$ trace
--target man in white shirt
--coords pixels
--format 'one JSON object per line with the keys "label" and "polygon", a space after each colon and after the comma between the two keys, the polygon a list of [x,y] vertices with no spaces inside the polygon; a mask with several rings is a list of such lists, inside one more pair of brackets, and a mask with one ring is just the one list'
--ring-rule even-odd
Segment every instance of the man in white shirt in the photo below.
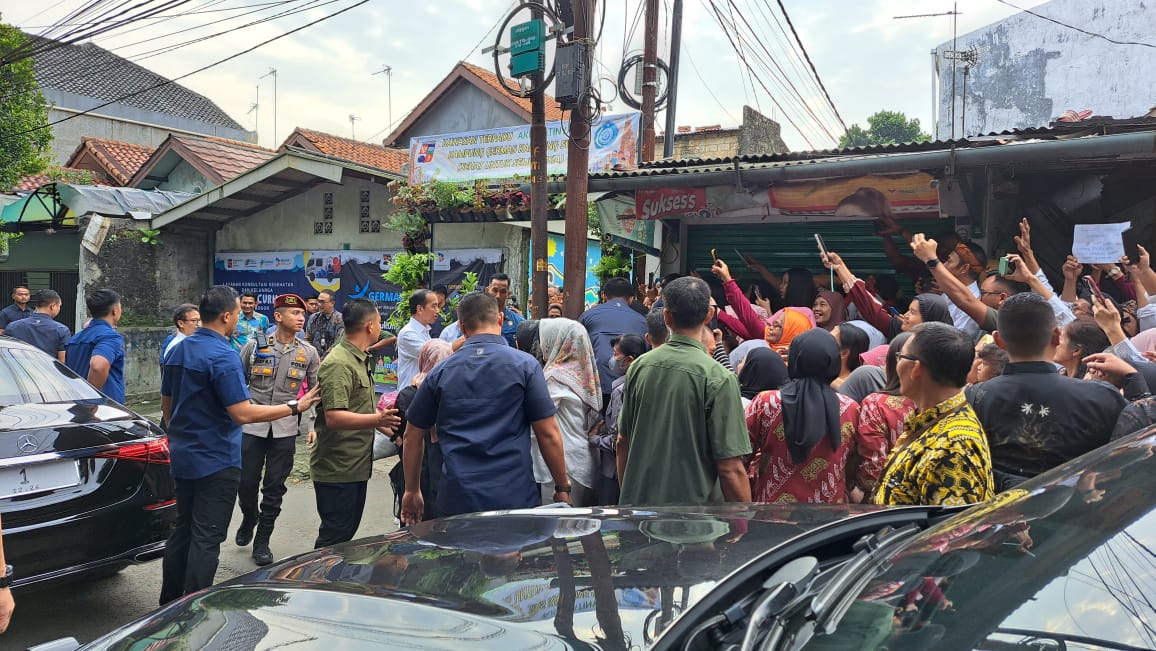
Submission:
{"label": "man in white shirt", "polygon": [[[947,271],[965,285],[972,295],[978,298],[982,297],[978,281],[980,276],[986,269],[987,256],[980,246],[972,242],[960,241],[949,254],[947,259],[944,263]],[[979,324],[961,308],[951,301],[949,307],[949,312],[952,317],[955,327],[963,331],[975,340],[980,336],[981,329]]]}
{"label": "man in white shirt", "polygon": [[422,345],[431,339],[430,334],[431,325],[439,318],[439,299],[434,292],[424,289],[419,289],[410,296],[408,304],[412,315],[410,320],[397,334],[398,391],[410,385],[418,372],[418,358]]}

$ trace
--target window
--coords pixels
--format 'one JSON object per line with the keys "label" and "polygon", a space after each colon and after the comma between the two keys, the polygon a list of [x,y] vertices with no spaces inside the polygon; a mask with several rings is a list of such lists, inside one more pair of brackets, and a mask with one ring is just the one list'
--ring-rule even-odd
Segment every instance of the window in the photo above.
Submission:
{"label": "window", "polygon": [[0,407],[24,404],[84,401],[104,401],[99,393],[62,364],[39,351],[19,348],[0,348]]}

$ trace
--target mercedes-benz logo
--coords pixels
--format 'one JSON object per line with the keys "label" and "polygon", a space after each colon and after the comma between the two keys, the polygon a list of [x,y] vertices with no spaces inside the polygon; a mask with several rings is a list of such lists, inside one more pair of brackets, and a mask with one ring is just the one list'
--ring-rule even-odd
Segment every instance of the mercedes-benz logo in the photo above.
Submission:
{"label": "mercedes-benz logo", "polygon": [[29,454],[37,451],[40,446],[40,442],[33,436],[29,434],[23,434],[18,439],[18,449],[21,454]]}

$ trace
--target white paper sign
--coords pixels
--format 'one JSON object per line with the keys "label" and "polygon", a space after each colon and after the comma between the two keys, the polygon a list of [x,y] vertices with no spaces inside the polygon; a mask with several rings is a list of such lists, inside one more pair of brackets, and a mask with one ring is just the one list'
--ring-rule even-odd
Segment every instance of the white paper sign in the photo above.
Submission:
{"label": "white paper sign", "polygon": [[1073,243],[1073,255],[1083,264],[1116,263],[1125,255],[1122,234],[1131,228],[1131,222],[1106,224],[1075,224]]}

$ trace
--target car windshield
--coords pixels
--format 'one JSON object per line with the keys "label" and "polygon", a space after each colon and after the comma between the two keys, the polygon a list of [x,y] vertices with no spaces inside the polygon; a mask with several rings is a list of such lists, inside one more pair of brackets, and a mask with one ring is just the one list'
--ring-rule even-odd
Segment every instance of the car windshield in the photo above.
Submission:
{"label": "car windshield", "polygon": [[0,407],[37,403],[92,401],[103,401],[102,397],[91,385],[79,378],[62,364],[39,351],[17,347],[0,347]]}
{"label": "car windshield", "polygon": [[833,635],[813,637],[808,649],[1064,649],[1111,649],[1156,648],[1156,514],[1152,509],[1156,492],[1156,430],[1151,429],[1097,451],[998,496],[992,502],[973,508],[924,533],[892,560],[891,567],[870,583],[859,595]]}

